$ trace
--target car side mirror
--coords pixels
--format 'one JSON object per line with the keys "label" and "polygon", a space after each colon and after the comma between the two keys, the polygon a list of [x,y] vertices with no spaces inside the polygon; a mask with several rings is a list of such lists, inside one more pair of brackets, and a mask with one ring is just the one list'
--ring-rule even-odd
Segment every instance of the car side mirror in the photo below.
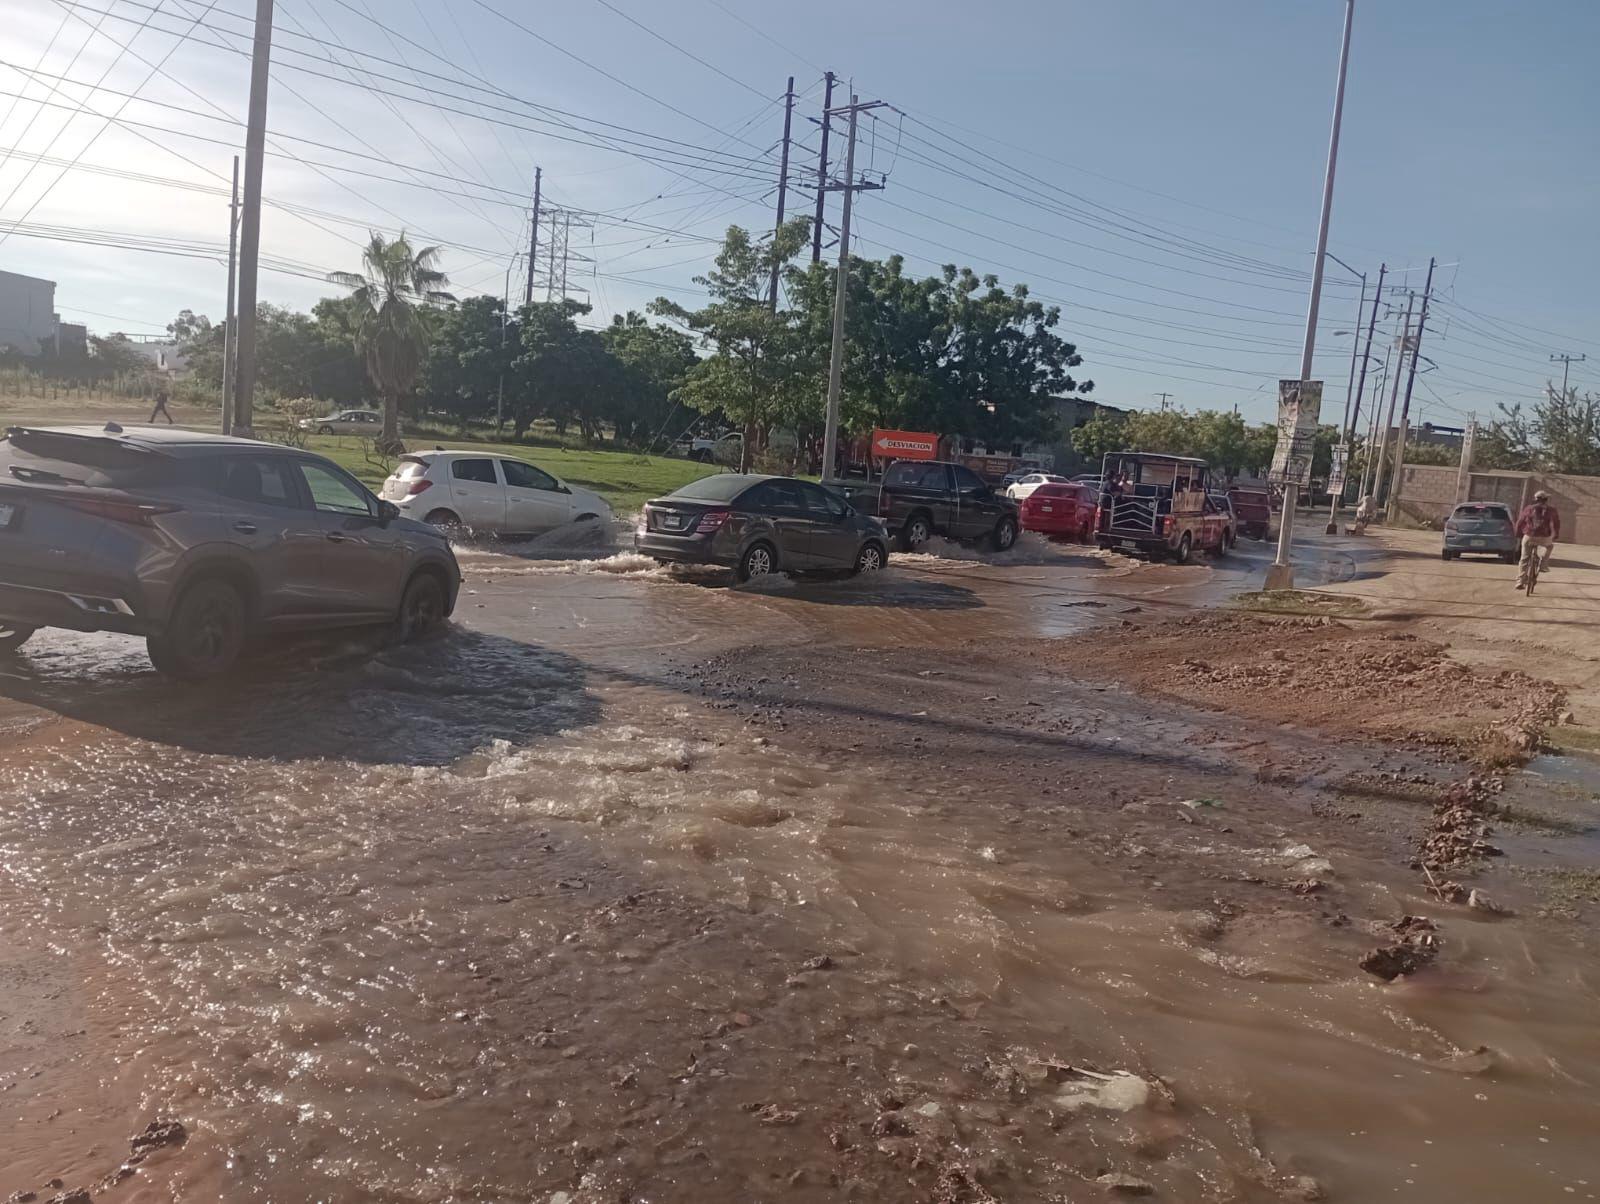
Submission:
{"label": "car side mirror", "polygon": [[378,503],[378,517],[381,524],[386,525],[400,517],[401,513],[396,505],[388,501],[380,499]]}

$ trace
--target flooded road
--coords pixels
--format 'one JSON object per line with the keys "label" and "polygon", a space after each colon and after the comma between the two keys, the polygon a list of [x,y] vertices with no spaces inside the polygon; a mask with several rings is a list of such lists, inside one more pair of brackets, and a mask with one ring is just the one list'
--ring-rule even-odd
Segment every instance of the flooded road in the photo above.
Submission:
{"label": "flooded road", "polygon": [[[200,690],[163,683],[125,640],[52,634],[0,674],[0,974],[7,988],[0,1070],[0,1192],[40,1189],[52,1176],[111,1200],[1052,1201],[1144,1192],[1181,1201],[1591,1199],[1600,1193],[1600,1035],[1593,1022],[1600,961],[1586,925],[1550,916],[1515,876],[1497,875],[1493,891],[1526,915],[1508,919],[1440,905],[1408,864],[1405,792],[1359,804],[1392,823],[1360,823],[1348,784],[1382,774],[1443,779],[1456,770],[1439,752],[1357,744],[1178,706],[1048,669],[1036,654],[1040,639],[1118,638],[1119,624],[1219,601],[1259,573],[1260,553],[1220,566],[1156,567],[1026,540],[997,565],[956,552],[903,557],[879,579],[730,586],[724,575],[664,571],[637,557],[463,552],[467,584],[450,633],[424,646],[379,650],[362,641],[298,645]],[[1419,912],[1439,918],[1445,953],[1427,973],[1385,985],[1355,966],[1381,926]],[[131,1134],[170,1116],[189,1136],[112,1183]],[[1587,831],[1593,791],[1566,783],[1563,822]],[[1531,864],[1556,831],[1547,825],[1504,842]],[[1348,577],[1360,555],[1334,545],[1321,574]]]}

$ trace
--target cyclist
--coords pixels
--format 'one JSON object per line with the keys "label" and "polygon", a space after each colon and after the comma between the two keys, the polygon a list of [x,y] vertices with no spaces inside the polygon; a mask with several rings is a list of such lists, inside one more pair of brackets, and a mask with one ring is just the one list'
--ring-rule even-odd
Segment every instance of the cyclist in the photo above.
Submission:
{"label": "cyclist", "polygon": [[1533,555],[1541,555],[1541,570],[1548,562],[1555,541],[1560,535],[1560,519],[1558,511],[1551,505],[1547,491],[1539,490],[1533,496],[1532,503],[1523,509],[1516,523],[1515,531],[1521,538],[1521,552],[1519,574],[1516,589],[1525,589]]}

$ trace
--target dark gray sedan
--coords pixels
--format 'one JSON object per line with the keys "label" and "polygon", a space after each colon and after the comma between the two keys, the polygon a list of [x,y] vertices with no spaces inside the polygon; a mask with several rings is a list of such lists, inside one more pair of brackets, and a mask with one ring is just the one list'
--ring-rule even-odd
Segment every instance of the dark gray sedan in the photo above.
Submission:
{"label": "dark gray sedan", "polygon": [[1442,557],[1446,561],[1459,558],[1463,553],[1493,555],[1508,563],[1517,561],[1520,553],[1520,541],[1515,532],[1515,522],[1508,506],[1497,502],[1468,502],[1456,506],[1444,525]]}
{"label": "dark gray sedan", "polygon": [[836,494],[812,482],[783,477],[745,474],[723,474],[706,477],[645,505],[636,534],[637,550],[664,563],[714,564],[734,569],[741,581],[779,571],[806,572],[845,571],[856,573],[881,569],[888,561],[888,537],[880,520],[862,514]]}

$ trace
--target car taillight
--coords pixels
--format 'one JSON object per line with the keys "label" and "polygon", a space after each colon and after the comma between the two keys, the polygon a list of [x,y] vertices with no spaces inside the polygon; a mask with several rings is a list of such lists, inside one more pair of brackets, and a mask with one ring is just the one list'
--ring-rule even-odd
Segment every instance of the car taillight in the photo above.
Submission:
{"label": "car taillight", "polygon": [[1171,514],[1164,517],[1162,524],[1162,530],[1164,535],[1170,535],[1174,527],[1174,518]]}
{"label": "car taillight", "polygon": [[55,500],[81,512],[112,521],[134,525],[151,526],[154,517],[180,511],[184,508],[175,504],[138,503],[95,498],[68,497],[57,495]]}
{"label": "car taillight", "polygon": [[710,510],[702,513],[698,520],[696,527],[697,533],[711,533],[721,528],[732,516],[732,512],[728,510]]}
{"label": "car taillight", "polygon": [[1447,521],[1444,525],[1444,531],[1448,533],[1453,533],[1457,532],[1459,528],[1454,521]]}
{"label": "car taillight", "polygon": [[407,489],[407,496],[417,496],[432,487],[433,481],[424,478],[412,482]]}

